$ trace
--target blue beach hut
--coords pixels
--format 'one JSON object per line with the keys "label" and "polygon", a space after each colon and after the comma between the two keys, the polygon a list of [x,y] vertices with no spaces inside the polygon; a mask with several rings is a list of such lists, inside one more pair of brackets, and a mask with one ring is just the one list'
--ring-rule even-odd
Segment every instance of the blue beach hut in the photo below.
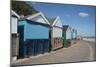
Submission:
{"label": "blue beach hut", "polygon": [[37,13],[33,15],[27,16],[29,17],[24,17],[24,19],[20,20],[18,26],[19,37],[20,41],[19,39],[20,43],[20,44],[19,51],[20,49],[19,56],[23,58],[24,57],[28,57],[32,55],[42,54],[46,52],[49,52],[50,51],[49,36],[49,24],[44,15],[40,12],[38,13]]}
{"label": "blue beach hut", "polygon": [[75,44],[77,39],[77,30],[73,29],[72,30],[71,36],[72,38],[72,44]]}

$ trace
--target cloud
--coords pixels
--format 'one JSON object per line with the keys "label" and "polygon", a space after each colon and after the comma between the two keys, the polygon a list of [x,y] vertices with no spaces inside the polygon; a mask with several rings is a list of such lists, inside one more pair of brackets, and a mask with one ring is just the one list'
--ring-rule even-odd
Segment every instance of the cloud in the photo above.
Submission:
{"label": "cloud", "polygon": [[86,17],[90,15],[89,14],[84,12],[81,12],[77,14],[82,17]]}

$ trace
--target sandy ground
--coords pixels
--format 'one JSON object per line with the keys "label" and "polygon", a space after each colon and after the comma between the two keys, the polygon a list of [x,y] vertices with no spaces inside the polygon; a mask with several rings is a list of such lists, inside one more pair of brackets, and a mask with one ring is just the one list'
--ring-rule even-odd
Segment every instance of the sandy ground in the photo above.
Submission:
{"label": "sandy ground", "polygon": [[72,62],[79,62],[84,61],[82,62],[87,61],[95,61],[96,60],[95,57],[96,57],[95,54],[96,56],[95,51],[95,46],[96,48],[95,42],[83,41],[78,41],[77,44],[74,44],[68,48],[63,48],[59,50],[55,51],[50,52],[52,53],[47,53],[43,55],[40,55],[35,57],[33,56],[29,58],[21,59],[12,63],[12,65],[31,65],[36,64],[34,65],[38,64],[42,64],[57,63],[62,63],[67,62],[65,63],[69,62],[67,63]]}

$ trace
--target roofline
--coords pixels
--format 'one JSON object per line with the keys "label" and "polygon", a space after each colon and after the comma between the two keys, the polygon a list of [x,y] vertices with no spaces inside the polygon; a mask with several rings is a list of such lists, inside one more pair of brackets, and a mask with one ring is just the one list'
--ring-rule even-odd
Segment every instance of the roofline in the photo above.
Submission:
{"label": "roofline", "polygon": [[21,17],[13,10],[11,10],[11,15],[15,15],[18,19],[19,18]]}
{"label": "roofline", "polygon": [[57,16],[52,25],[53,27],[57,22],[56,21],[61,18],[58,16]]}
{"label": "roofline", "polygon": [[42,12],[37,12],[39,13],[33,14],[25,19],[31,20],[31,19],[36,17],[40,15],[41,15],[48,25],[49,24],[50,24],[48,20],[47,20]]}
{"label": "roofline", "polygon": [[48,24],[50,25],[49,21],[48,21],[42,12],[41,13],[40,11],[41,15],[47,23]]}
{"label": "roofline", "polygon": [[27,19],[29,20],[41,14],[40,13],[39,11],[38,13],[34,14],[31,15],[26,18]]}
{"label": "roofline", "polygon": [[18,20],[21,21],[31,21],[26,23],[29,23],[38,25],[42,25],[46,27],[50,27],[50,25],[41,23],[38,23],[34,21],[34,22],[31,20],[26,19],[22,20]]}
{"label": "roofline", "polygon": [[69,24],[67,30],[70,29],[72,32],[72,29]]}

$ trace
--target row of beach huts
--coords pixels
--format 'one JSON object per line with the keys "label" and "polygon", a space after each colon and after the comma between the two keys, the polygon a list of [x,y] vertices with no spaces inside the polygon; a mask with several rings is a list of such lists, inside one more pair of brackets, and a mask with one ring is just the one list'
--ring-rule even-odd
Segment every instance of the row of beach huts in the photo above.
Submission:
{"label": "row of beach huts", "polygon": [[[24,58],[37,55],[42,54],[53,51],[57,50],[61,48],[66,48],[74,44],[75,42],[76,44],[77,38],[77,30],[74,29],[68,25],[63,25],[61,20],[59,16],[55,18],[51,19],[46,18],[42,12],[39,12],[35,14],[28,16],[19,16],[15,11],[11,10],[11,57],[16,60],[17,59]],[[67,21],[66,22],[67,24]]]}

